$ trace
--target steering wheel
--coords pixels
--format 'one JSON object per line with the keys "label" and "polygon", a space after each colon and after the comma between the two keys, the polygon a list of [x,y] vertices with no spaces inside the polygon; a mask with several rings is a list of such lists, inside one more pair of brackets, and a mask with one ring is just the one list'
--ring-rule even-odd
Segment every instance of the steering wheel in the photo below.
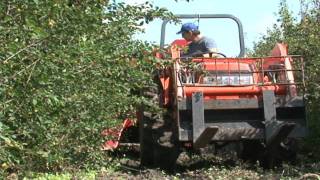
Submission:
{"label": "steering wheel", "polygon": [[210,53],[206,53],[204,54],[209,54],[209,55],[211,58],[213,54],[215,54],[225,57],[223,58],[227,58],[228,57],[224,54],[219,52],[208,52]]}
{"label": "steering wheel", "polygon": [[219,52],[208,52],[210,51],[205,52],[197,51],[199,52],[195,52],[189,55],[191,57],[200,57],[204,55],[205,54],[209,54],[209,55],[211,58],[213,54],[219,55],[225,58],[228,57],[224,54]]}

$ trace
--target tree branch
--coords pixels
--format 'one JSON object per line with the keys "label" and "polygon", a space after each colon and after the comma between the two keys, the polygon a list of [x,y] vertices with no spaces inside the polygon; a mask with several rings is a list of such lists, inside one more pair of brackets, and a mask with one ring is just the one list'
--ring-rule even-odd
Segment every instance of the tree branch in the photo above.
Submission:
{"label": "tree branch", "polygon": [[30,48],[31,47],[32,47],[41,43],[41,40],[40,42],[36,42],[25,47],[21,49],[17,52],[6,59],[7,60],[2,61],[3,64],[6,64],[8,61],[22,52]]}

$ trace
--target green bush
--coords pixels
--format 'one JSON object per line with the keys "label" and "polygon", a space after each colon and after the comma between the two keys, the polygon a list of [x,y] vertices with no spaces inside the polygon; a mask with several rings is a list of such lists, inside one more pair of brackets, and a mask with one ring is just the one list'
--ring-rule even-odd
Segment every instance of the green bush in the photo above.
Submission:
{"label": "green bush", "polygon": [[156,61],[152,56],[152,45],[133,39],[133,35],[140,30],[141,25],[158,17],[172,18],[171,14],[164,9],[157,8],[147,3],[139,6],[131,6],[123,4],[108,3],[104,0],[5,0],[0,2],[0,168],[4,170],[23,171],[27,170],[40,171],[62,170],[68,168],[93,168],[107,162],[105,153],[100,150],[100,146],[104,139],[100,135],[101,131],[105,128],[115,125],[125,118],[134,116],[136,106],[145,101],[136,92],[150,85]]}

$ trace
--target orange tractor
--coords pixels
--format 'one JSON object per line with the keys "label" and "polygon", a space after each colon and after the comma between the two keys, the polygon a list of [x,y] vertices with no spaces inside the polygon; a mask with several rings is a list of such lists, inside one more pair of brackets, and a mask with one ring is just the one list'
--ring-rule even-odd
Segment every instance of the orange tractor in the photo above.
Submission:
{"label": "orange tractor", "polygon": [[[237,23],[239,32],[240,52],[237,58],[230,58],[219,52],[219,57],[213,53],[208,57],[198,57],[184,58],[180,57],[180,50],[189,44],[184,40],[175,40],[171,45],[172,66],[158,71],[155,77],[158,87],[151,88],[143,94],[150,98],[166,110],[159,113],[149,112],[146,107],[141,110],[138,116],[141,161],[141,165],[152,165],[169,168],[174,165],[181,149],[200,149],[210,144],[219,147],[223,144],[234,143],[239,145],[239,156],[245,159],[251,159],[260,160],[263,166],[272,167],[287,157],[295,155],[296,151],[293,147],[294,140],[305,136],[307,132],[305,115],[304,92],[304,82],[303,59],[299,56],[288,55],[287,45],[281,44],[276,44],[270,57],[250,58],[244,56],[245,52],[242,26],[240,21],[235,16],[224,14],[207,15],[178,15],[180,19],[205,18],[229,18]],[[165,28],[168,21],[162,23],[161,49],[164,45],[165,35]]]}

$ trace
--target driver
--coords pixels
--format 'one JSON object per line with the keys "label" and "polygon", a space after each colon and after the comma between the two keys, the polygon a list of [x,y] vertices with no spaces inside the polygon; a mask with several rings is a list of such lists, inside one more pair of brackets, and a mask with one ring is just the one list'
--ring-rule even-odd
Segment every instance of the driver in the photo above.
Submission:
{"label": "driver", "polygon": [[215,42],[214,40],[200,34],[200,31],[198,30],[198,26],[193,23],[186,23],[182,25],[181,30],[176,34],[182,34],[182,36],[186,41],[191,42],[188,46],[188,48],[187,52],[182,54],[182,57],[193,57],[198,56],[209,57],[209,53],[218,53],[217,47]]}

